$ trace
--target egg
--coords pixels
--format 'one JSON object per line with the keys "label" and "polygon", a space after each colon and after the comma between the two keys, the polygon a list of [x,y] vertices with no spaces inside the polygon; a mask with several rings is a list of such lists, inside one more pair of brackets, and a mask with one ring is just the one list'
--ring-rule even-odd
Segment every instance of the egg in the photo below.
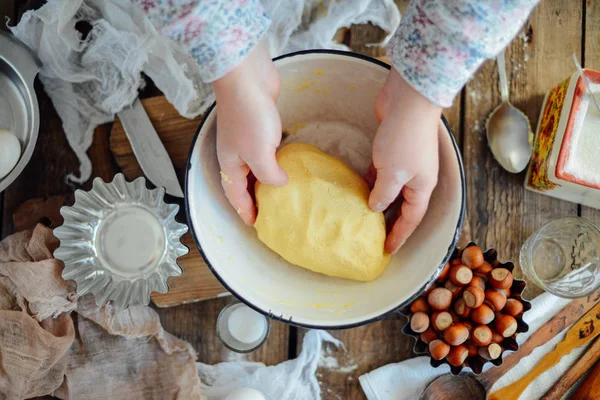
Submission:
{"label": "egg", "polygon": [[251,388],[246,387],[237,389],[228,395],[224,400],[266,400],[264,395],[260,392],[256,390]]}
{"label": "egg", "polygon": [[21,146],[19,141],[15,135],[6,130],[0,129],[0,180],[10,173],[17,163],[20,157],[21,151]]}

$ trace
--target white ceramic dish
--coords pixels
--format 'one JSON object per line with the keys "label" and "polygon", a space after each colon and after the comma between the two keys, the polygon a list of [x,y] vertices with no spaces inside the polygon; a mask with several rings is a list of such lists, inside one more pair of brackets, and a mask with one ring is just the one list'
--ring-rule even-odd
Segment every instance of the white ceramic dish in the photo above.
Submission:
{"label": "white ceramic dish", "polygon": [[[376,281],[364,283],[324,276],[289,264],[259,241],[253,228],[245,226],[224,196],[220,181],[220,171],[216,156],[216,110],[214,106],[207,114],[195,138],[191,148],[186,179],[186,203],[190,227],[203,256],[221,283],[243,302],[274,319],[305,327],[333,329],[362,325],[383,318],[409,302],[435,278],[454,250],[462,227],[465,205],[465,179],[460,153],[444,118],[440,123],[440,169],[439,182],[433,194],[428,211],[421,225],[391,261],[384,273]],[[362,174],[370,162],[370,143],[378,125],[374,112],[374,98],[385,80],[389,69],[387,65],[370,58],[350,53],[323,50],[299,52],[280,57],[275,61],[282,78],[282,89],[278,104],[282,119],[284,131],[291,134],[287,140],[304,141],[318,146],[333,155],[340,156]]]}

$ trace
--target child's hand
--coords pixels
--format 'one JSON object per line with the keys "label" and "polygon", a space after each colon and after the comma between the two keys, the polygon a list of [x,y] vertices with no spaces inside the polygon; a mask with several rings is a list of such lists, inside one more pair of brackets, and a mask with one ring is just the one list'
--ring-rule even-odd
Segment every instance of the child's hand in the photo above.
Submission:
{"label": "child's hand", "polygon": [[373,145],[373,167],[366,177],[371,185],[375,181],[369,200],[370,208],[379,212],[385,210],[401,193],[403,201],[396,221],[386,240],[385,249],[388,253],[395,253],[413,232],[421,221],[427,209],[431,194],[437,182],[438,172],[438,131],[441,108],[431,102],[406,83],[393,67],[384,86],[376,98],[375,111],[380,123]]}
{"label": "child's hand", "polygon": [[227,198],[246,224],[252,225],[256,217],[256,208],[248,190],[248,175],[251,170],[258,180],[263,183],[281,186],[287,182],[287,174],[277,165],[275,154],[281,140],[281,121],[276,105],[280,89],[279,75],[264,45],[258,45],[238,67],[213,84],[217,101],[217,154],[221,170],[221,181]]}

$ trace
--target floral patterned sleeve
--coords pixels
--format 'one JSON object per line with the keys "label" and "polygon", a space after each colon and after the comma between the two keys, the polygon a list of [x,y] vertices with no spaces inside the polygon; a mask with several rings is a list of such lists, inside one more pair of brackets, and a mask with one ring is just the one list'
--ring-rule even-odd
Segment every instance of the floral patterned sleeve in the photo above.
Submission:
{"label": "floral patterned sleeve", "polygon": [[453,99],[472,75],[486,59],[493,57],[503,49],[518,32],[532,10],[539,0],[412,0],[401,22],[388,47],[388,56],[394,66],[409,84],[434,103],[443,107],[451,106]]}
{"label": "floral patterned sleeve", "polygon": [[129,0],[140,6],[156,28],[163,34],[185,48],[188,52],[199,63],[201,79],[207,82],[212,82],[222,77],[236,67],[255,46],[266,32],[270,24],[270,20],[263,10],[259,0]]}

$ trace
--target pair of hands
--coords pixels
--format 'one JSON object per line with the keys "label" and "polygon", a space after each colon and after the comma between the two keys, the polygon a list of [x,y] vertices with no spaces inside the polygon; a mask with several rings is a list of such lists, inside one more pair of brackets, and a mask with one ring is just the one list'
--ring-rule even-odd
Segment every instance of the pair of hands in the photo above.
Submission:
{"label": "pair of hands", "polygon": [[[376,99],[375,106],[376,115],[380,122],[373,144],[373,162],[365,178],[372,189],[369,199],[369,206],[374,211],[381,212],[388,208],[400,195],[403,199],[396,220],[388,234],[384,250],[391,254],[395,253],[413,232],[421,221],[427,209],[430,196],[437,182],[438,170],[438,127],[441,110],[406,83],[396,70],[392,68],[385,84]],[[277,164],[275,154],[281,140],[282,132],[281,120],[276,105],[280,90],[279,75],[264,46],[259,45],[237,68],[213,83],[218,105],[217,124],[217,154],[221,169],[223,187],[227,198],[246,224],[253,225],[257,211],[248,189],[248,177],[250,170],[258,180],[266,184],[282,186],[287,183],[287,175]]]}

